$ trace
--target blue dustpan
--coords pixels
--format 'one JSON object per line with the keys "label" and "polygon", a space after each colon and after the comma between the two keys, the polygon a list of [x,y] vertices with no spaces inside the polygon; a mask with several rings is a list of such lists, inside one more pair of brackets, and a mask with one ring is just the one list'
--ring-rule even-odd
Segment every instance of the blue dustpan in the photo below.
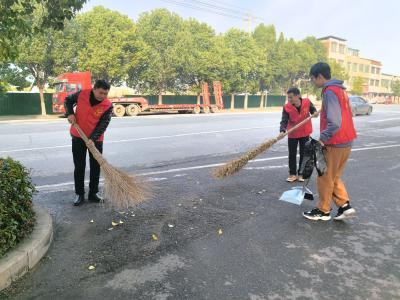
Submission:
{"label": "blue dustpan", "polygon": [[294,187],[290,190],[284,192],[281,196],[279,200],[298,205],[301,205],[304,199],[312,200],[314,199],[313,194],[310,189],[304,186],[298,186]]}

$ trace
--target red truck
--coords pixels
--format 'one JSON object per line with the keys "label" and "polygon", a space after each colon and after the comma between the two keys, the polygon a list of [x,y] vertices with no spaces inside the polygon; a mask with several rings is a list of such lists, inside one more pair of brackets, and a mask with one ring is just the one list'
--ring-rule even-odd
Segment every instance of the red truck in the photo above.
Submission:
{"label": "red truck", "polygon": [[[181,112],[205,113],[216,112],[223,108],[221,85],[219,82],[214,82],[214,91],[216,102],[216,104],[211,104],[208,91],[208,84],[204,83],[202,87],[202,103],[192,104],[162,104],[150,105],[148,101],[143,97],[111,97],[109,98],[113,104],[113,112],[115,116],[120,117],[126,115],[131,116],[135,116],[142,112],[176,111]],[[65,73],[58,76],[57,77],[54,84],[55,92],[52,98],[53,108],[53,112],[58,113],[65,113],[64,104],[65,97],[78,91],[92,88],[90,72],[77,72],[75,73]]]}

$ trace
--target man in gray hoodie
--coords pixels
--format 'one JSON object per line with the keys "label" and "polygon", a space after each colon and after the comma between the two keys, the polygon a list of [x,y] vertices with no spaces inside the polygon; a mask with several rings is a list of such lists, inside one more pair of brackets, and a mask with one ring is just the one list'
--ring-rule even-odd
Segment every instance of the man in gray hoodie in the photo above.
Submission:
{"label": "man in gray hoodie", "polygon": [[319,196],[319,200],[316,207],[310,211],[302,213],[304,217],[311,220],[321,220],[326,221],[331,219],[330,213],[332,199],[338,208],[335,220],[342,220],[353,215],[355,211],[350,204],[348,193],[341,177],[350,154],[353,141],[356,137],[356,132],[353,123],[351,109],[347,94],[343,85],[343,81],[331,79],[331,72],[328,64],[320,62],[312,66],[310,73],[311,80],[315,86],[322,89],[322,106],[320,116],[320,135],[319,142],[326,147],[325,156],[327,163],[327,168],[324,174],[317,178],[317,183]]}

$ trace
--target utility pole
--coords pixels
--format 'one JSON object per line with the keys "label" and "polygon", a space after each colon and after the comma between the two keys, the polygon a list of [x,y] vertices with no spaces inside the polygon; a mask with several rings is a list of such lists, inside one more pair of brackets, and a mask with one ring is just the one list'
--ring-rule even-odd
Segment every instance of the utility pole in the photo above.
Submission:
{"label": "utility pole", "polygon": [[256,18],[256,17],[250,13],[247,13],[246,16],[247,16],[246,21],[247,19],[248,28],[248,32],[251,33],[252,29],[252,24],[254,20],[255,22]]}

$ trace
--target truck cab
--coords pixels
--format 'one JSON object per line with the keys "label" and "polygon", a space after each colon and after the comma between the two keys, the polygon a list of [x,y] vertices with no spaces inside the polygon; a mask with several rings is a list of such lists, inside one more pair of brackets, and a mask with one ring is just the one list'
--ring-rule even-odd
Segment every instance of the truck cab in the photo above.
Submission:
{"label": "truck cab", "polygon": [[77,72],[75,73],[65,73],[57,76],[54,84],[55,92],[52,97],[52,107],[54,113],[65,113],[64,105],[64,101],[67,96],[75,93],[81,90],[88,89],[92,88],[91,80],[91,76],[90,72]]}

